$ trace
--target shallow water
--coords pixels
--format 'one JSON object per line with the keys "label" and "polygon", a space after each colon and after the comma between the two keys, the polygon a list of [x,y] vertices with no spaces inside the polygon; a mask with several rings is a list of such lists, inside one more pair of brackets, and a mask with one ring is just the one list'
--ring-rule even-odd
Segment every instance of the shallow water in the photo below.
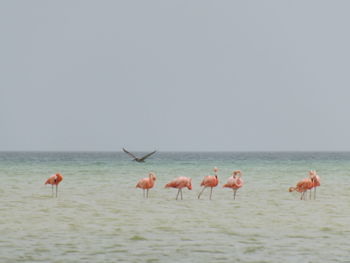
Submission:
{"label": "shallow water", "polygon": [[[133,162],[123,153],[4,153],[0,154],[0,262],[349,262],[350,206],[350,153],[158,153],[142,164]],[[317,190],[317,200],[300,201],[298,193],[289,193],[287,188],[306,176],[309,169],[316,169],[321,178],[321,186]],[[201,189],[199,185],[204,175],[211,174],[214,166],[219,167],[219,186],[213,190],[213,200],[208,200],[208,189],[199,200],[195,197]],[[178,176],[191,176],[193,181],[193,191],[183,190],[184,200],[175,201],[176,189],[164,189],[165,183]],[[234,169],[241,169],[244,174],[245,185],[237,193],[237,199],[233,200],[232,190],[221,188]],[[137,180],[146,176],[152,170],[157,176],[155,188],[151,190],[149,199],[143,199],[142,190],[134,188]],[[51,198],[51,186],[43,186],[47,176],[60,171],[65,177],[59,187],[58,198]]]}

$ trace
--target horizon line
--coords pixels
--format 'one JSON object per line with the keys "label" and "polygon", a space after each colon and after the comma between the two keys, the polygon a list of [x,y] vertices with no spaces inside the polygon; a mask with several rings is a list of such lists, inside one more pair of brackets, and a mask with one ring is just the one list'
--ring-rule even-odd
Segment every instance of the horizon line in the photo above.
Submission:
{"label": "horizon line", "polygon": [[[350,150],[156,150],[156,152],[171,153],[350,153]],[[123,154],[122,148],[120,151],[112,150],[0,150],[0,153],[13,153],[19,152],[26,153],[41,153],[50,152],[55,153],[53,152],[60,153],[117,153],[122,152]],[[148,152],[151,150],[133,150],[133,152]]]}

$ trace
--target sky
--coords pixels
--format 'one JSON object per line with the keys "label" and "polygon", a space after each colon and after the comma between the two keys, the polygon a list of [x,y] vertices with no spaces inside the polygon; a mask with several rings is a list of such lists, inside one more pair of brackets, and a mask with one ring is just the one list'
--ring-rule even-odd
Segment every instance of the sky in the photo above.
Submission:
{"label": "sky", "polygon": [[43,1],[0,1],[0,151],[120,151],[122,147],[138,151],[350,151],[350,112],[350,64],[350,1],[282,1],[209,1],[205,0],[149,1]]}

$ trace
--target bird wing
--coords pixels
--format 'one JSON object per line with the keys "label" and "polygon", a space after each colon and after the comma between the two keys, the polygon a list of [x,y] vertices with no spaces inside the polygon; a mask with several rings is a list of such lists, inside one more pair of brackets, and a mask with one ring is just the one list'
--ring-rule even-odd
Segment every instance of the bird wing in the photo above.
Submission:
{"label": "bird wing", "polygon": [[146,155],[139,159],[142,161],[143,161],[147,158],[157,152],[155,151],[152,152]]}
{"label": "bird wing", "polygon": [[133,154],[128,151],[124,148],[123,147],[123,151],[131,157],[135,159],[137,159],[137,157]]}

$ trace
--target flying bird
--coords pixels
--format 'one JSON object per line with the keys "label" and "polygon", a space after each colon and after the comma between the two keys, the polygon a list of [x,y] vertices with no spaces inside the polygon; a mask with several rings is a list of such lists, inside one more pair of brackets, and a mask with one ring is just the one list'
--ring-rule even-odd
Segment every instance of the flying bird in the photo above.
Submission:
{"label": "flying bird", "polygon": [[146,159],[155,153],[157,152],[155,151],[151,152],[140,158],[137,157],[133,154],[128,151],[124,148],[123,147],[123,151],[131,157],[133,158],[133,161],[142,162],[146,161],[144,160]]}

